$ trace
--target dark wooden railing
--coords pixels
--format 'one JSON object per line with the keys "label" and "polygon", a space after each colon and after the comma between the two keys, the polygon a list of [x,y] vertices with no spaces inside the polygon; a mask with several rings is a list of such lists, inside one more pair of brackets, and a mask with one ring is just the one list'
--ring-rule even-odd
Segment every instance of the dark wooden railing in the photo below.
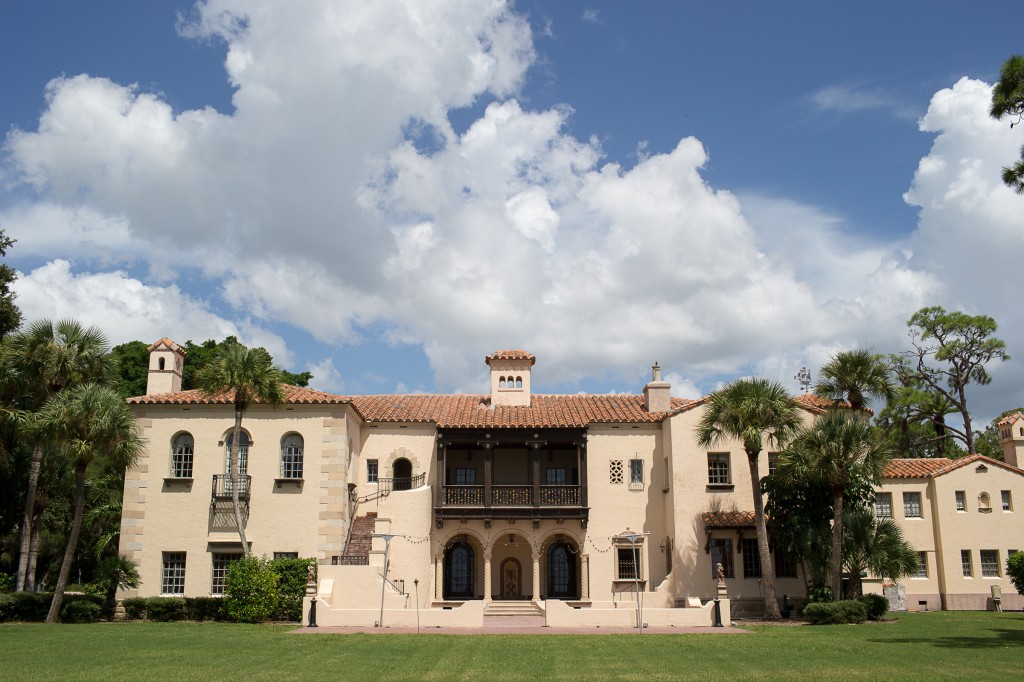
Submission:
{"label": "dark wooden railing", "polygon": [[[231,479],[230,475],[213,475],[212,486],[212,497],[215,499],[231,499],[233,490]],[[247,475],[241,475],[238,480],[238,486],[239,498],[245,500],[249,500],[251,485],[251,476]]]}
{"label": "dark wooden railing", "polygon": [[480,485],[454,485],[450,486],[444,486],[444,504],[452,506],[483,506],[484,501],[483,496],[484,490],[484,486]]}
{"label": "dark wooden railing", "polygon": [[[534,506],[534,488],[530,485],[493,485],[491,489],[491,507],[525,507]],[[537,501],[539,506],[554,507],[572,507],[581,505],[580,486],[554,485],[544,485],[539,487],[539,497]],[[485,507],[484,485],[444,485],[443,505],[462,507]]]}

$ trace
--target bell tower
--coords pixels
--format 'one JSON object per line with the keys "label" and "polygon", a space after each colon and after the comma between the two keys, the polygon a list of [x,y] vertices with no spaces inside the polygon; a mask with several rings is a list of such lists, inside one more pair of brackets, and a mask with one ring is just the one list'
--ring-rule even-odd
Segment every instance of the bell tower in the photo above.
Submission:
{"label": "bell tower", "polygon": [[1024,413],[1018,412],[1006,416],[997,423],[1000,444],[1003,450],[1004,459],[1007,464],[1019,468],[1024,461]]}
{"label": "bell tower", "polygon": [[149,362],[146,394],[151,395],[180,392],[182,384],[183,361],[185,354],[184,349],[170,339],[165,337],[149,346]]}
{"label": "bell tower", "polygon": [[535,356],[522,350],[501,350],[486,356],[485,361],[490,368],[491,405],[531,406],[531,369],[536,361]]}

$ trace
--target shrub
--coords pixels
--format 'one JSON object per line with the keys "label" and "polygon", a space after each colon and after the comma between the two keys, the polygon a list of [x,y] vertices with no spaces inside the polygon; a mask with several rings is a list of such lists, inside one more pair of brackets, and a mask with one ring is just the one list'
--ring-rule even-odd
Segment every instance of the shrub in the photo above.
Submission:
{"label": "shrub", "polygon": [[1006,573],[1019,594],[1024,594],[1024,552],[1018,551],[1009,556],[1007,560]]}
{"label": "shrub", "polygon": [[868,619],[875,621],[880,620],[889,609],[889,603],[888,599],[881,595],[875,594],[868,594],[863,596],[859,599],[866,606]]}
{"label": "shrub", "polygon": [[821,585],[808,588],[805,604],[822,603],[832,603],[832,592],[830,586],[824,585]]}
{"label": "shrub", "polygon": [[269,560],[250,556],[231,563],[226,574],[224,606],[229,619],[240,622],[254,623],[268,620],[277,608],[279,599],[277,585],[279,577],[271,568]]}
{"label": "shrub", "polygon": [[125,598],[122,602],[125,612],[126,619],[131,620],[143,620],[146,615],[146,598],[133,597],[131,598]]}
{"label": "shrub", "polygon": [[803,617],[814,625],[829,624],[863,623],[867,618],[867,606],[859,600],[844,600],[837,602],[818,602],[806,605],[803,611]]}
{"label": "shrub", "polygon": [[44,593],[18,592],[16,593],[0,595],[0,621],[7,622],[13,621],[32,622],[40,622],[45,620],[53,594]]}
{"label": "shrub", "polygon": [[100,619],[102,610],[100,606],[94,602],[82,600],[78,600],[67,603],[62,607],[60,617],[63,623],[92,623],[96,622]]}
{"label": "shrub", "polygon": [[222,598],[218,597],[185,597],[185,615],[188,620],[197,621],[212,620],[217,621],[221,621],[225,620],[224,607],[224,602]]}
{"label": "shrub", "polygon": [[185,602],[184,598],[178,597],[153,597],[145,600],[145,616],[147,620],[166,622],[183,620],[185,617]]}
{"label": "shrub", "polygon": [[311,560],[299,558],[277,559],[270,562],[270,568],[279,575],[278,586],[278,599],[277,604],[271,616],[271,620],[278,620],[298,622],[302,620],[302,606],[308,578],[308,570]]}
{"label": "shrub", "polygon": [[0,593],[7,593],[13,591],[15,584],[15,575],[7,573],[0,573]]}

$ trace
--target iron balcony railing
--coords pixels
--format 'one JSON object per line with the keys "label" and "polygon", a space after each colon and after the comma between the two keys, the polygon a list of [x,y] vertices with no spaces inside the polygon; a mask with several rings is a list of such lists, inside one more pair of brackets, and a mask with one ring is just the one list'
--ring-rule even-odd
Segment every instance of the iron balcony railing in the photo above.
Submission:
{"label": "iron balcony railing", "polygon": [[[534,487],[530,485],[492,485],[491,490],[491,507],[522,507],[535,506]],[[539,496],[536,500],[536,505],[550,507],[577,507],[581,505],[581,487],[570,485],[541,485],[539,489]],[[466,507],[485,507],[484,485],[445,485],[444,489],[443,504],[447,506]]]}
{"label": "iron balcony railing", "polygon": [[390,478],[382,477],[378,477],[378,491],[402,491],[420,488],[425,484],[425,472],[418,475],[410,477],[394,477]]}
{"label": "iron balcony railing", "polygon": [[[212,497],[215,499],[231,499],[233,495],[233,488],[230,475],[213,475],[212,486]],[[238,487],[239,499],[248,500],[250,496],[251,482],[251,476],[247,475],[241,475],[238,479]]]}

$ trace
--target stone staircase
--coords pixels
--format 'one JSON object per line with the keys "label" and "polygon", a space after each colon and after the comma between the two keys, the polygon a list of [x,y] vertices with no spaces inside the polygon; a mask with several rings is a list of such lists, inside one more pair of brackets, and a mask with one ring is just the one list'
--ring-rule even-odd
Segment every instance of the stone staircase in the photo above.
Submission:
{"label": "stone staircase", "polygon": [[372,545],[372,536],[375,530],[375,525],[377,516],[377,512],[370,512],[363,516],[357,517],[353,520],[348,543],[339,562],[344,565],[367,565],[369,561],[369,555]]}
{"label": "stone staircase", "polygon": [[542,627],[545,623],[544,610],[532,601],[493,601],[485,607],[484,618],[485,627]]}

